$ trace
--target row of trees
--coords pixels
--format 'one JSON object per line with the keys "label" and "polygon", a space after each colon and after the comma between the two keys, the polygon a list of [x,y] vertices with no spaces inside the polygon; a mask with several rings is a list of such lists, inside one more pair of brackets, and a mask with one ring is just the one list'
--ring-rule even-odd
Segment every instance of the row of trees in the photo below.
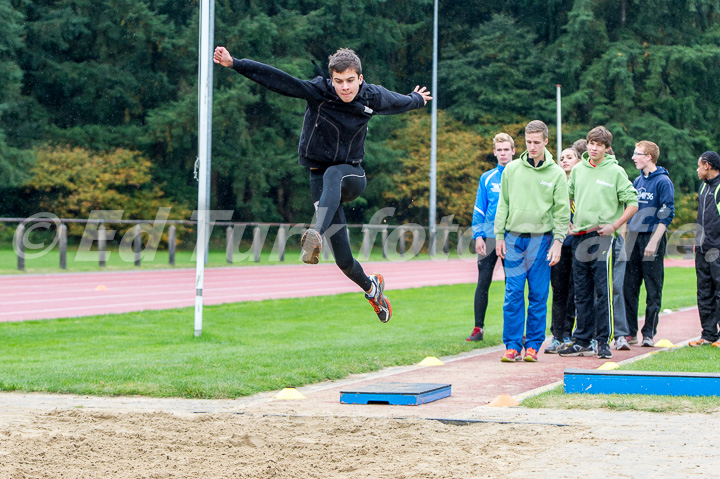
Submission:
{"label": "row of trees", "polygon": [[[493,164],[491,138],[498,130],[512,133],[522,150],[522,125],[531,118],[555,123],[555,84],[563,84],[564,139],[570,143],[596,124],[605,124],[615,135],[614,150],[634,178],[630,157],[635,141],[648,138],[661,145],[661,164],[669,169],[680,195],[692,195],[696,188],[695,161],[702,151],[718,148],[720,125],[720,2],[714,0],[445,0],[440,2],[440,86],[437,95],[440,109],[438,217],[453,214],[464,225],[469,223],[478,175]],[[5,19],[0,43],[0,215],[21,216],[44,210],[81,215],[90,209],[110,209],[131,204],[132,215],[154,217],[156,205],[174,206],[175,214],[183,216],[196,205],[197,186],[192,172],[197,154],[197,94],[198,0],[187,2],[165,0],[0,0],[0,16]],[[363,60],[365,80],[407,93],[416,85],[429,85],[432,62],[432,0],[356,0],[352,2],[293,0],[215,0],[215,39],[235,55],[270,63],[302,79],[315,76],[310,58],[322,61],[339,47],[355,48]],[[312,213],[305,171],[297,165],[296,150],[304,104],[267,91],[225,68],[214,71],[212,207],[234,210],[236,221],[307,221]],[[427,223],[429,141],[428,110],[403,116],[375,118],[370,124],[365,166],[371,180],[366,194],[348,207],[349,221],[362,222],[381,206],[397,206],[397,220]]]}

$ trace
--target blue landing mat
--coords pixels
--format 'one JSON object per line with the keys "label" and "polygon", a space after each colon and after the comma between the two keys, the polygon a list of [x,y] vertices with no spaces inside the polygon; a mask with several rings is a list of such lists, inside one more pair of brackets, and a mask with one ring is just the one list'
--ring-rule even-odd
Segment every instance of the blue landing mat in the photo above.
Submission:
{"label": "blue landing mat", "polygon": [[421,405],[451,396],[451,384],[417,383],[406,383],[388,382],[368,385],[341,392],[340,402],[344,404],[377,404],[400,405]]}
{"label": "blue landing mat", "polygon": [[720,396],[720,374],[712,373],[633,371],[603,371],[566,368],[564,372],[564,393],[611,394],[642,394],[659,395]]}

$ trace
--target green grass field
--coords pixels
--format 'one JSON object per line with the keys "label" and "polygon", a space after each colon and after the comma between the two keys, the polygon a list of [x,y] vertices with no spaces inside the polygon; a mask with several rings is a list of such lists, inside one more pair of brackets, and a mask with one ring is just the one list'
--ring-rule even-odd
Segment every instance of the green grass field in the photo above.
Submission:
{"label": "green grass field", "polygon": [[[385,367],[417,363],[427,356],[451,355],[472,349],[476,344],[463,341],[472,326],[472,299],[474,284],[393,291],[392,298],[395,314],[389,323],[381,324],[361,294],[241,303],[205,307],[202,337],[193,337],[193,308],[80,318],[0,324],[0,333],[4,346],[0,352],[0,389],[11,390],[63,392],[84,394],[132,395],[228,398],[344,377],[350,374],[377,370]],[[489,316],[492,331],[480,347],[500,344],[502,283],[498,281],[492,288]]]}
{"label": "green grass field", "polygon": [[[395,290],[391,296],[395,313],[391,321],[384,325],[378,322],[372,310],[360,294],[240,303],[205,307],[202,337],[193,337],[193,308],[77,318],[0,324],[3,347],[0,351],[0,390],[42,391],[100,395],[142,395],[162,397],[232,398],[287,387],[295,387],[393,366],[414,364],[429,356],[444,356],[501,344],[503,282],[492,284],[486,324],[488,331],[482,344],[463,341],[472,328],[474,284]],[[675,307],[693,304],[695,297],[687,285],[694,273],[693,269],[673,268],[667,271],[666,300]]]}

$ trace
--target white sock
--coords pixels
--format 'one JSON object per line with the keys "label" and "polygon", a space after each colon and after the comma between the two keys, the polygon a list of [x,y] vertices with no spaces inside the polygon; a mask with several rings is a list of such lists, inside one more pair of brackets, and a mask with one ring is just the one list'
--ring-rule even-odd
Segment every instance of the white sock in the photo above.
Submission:
{"label": "white sock", "polygon": [[375,283],[372,283],[372,287],[371,287],[370,291],[366,292],[366,295],[369,297],[374,297],[377,291],[377,289]]}

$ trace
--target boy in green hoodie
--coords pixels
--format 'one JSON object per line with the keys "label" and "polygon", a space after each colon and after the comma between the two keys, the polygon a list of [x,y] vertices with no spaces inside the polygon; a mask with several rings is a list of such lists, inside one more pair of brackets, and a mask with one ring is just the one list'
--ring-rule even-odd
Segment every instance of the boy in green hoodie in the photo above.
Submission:
{"label": "boy in green hoodie", "polygon": [[594,356],[595,352],[590,344],[595,333],[598,344],[597,354],[599,358],[612,358],[609,341],[612,336],[613,310],[612,270],[614,258],[612,254],[618,230],[638,211],[637,194],[624,169],[620,167],[614,156],[606,153],[612,142],[612,134],[604,126],[598,126],[587,134],[588,151],[583,154],[582,161],[571,172],[568,187],[570,198],[574,203],[573,231],[573,271],[577,317],[577,322],[572,345],[559,351],[559,356]]}
{"label": "boy in green hoodie", "polygon": [[[523,347],[522,337],[525,330],[526,338],[524,360],[530,362],[538,361],[537,352],[545,339],[546,319],[551,267],[559,261],[563,239],[567,233],[570,215],[567,185],[565,173],[554,161],[552,155],[545,147],[548,142],[548,128],[542,121],[536,120],[527,124],[525,132],[527,150],[516,160],[509,163],[502,174],[500,193],[494,226],[497,256],[505,260],[506,289],[503,310],[503,341],[507,349],[500,361],[507,362],[520,361]],[[526,326],[524,294],[526,282],[529,290]]]}

